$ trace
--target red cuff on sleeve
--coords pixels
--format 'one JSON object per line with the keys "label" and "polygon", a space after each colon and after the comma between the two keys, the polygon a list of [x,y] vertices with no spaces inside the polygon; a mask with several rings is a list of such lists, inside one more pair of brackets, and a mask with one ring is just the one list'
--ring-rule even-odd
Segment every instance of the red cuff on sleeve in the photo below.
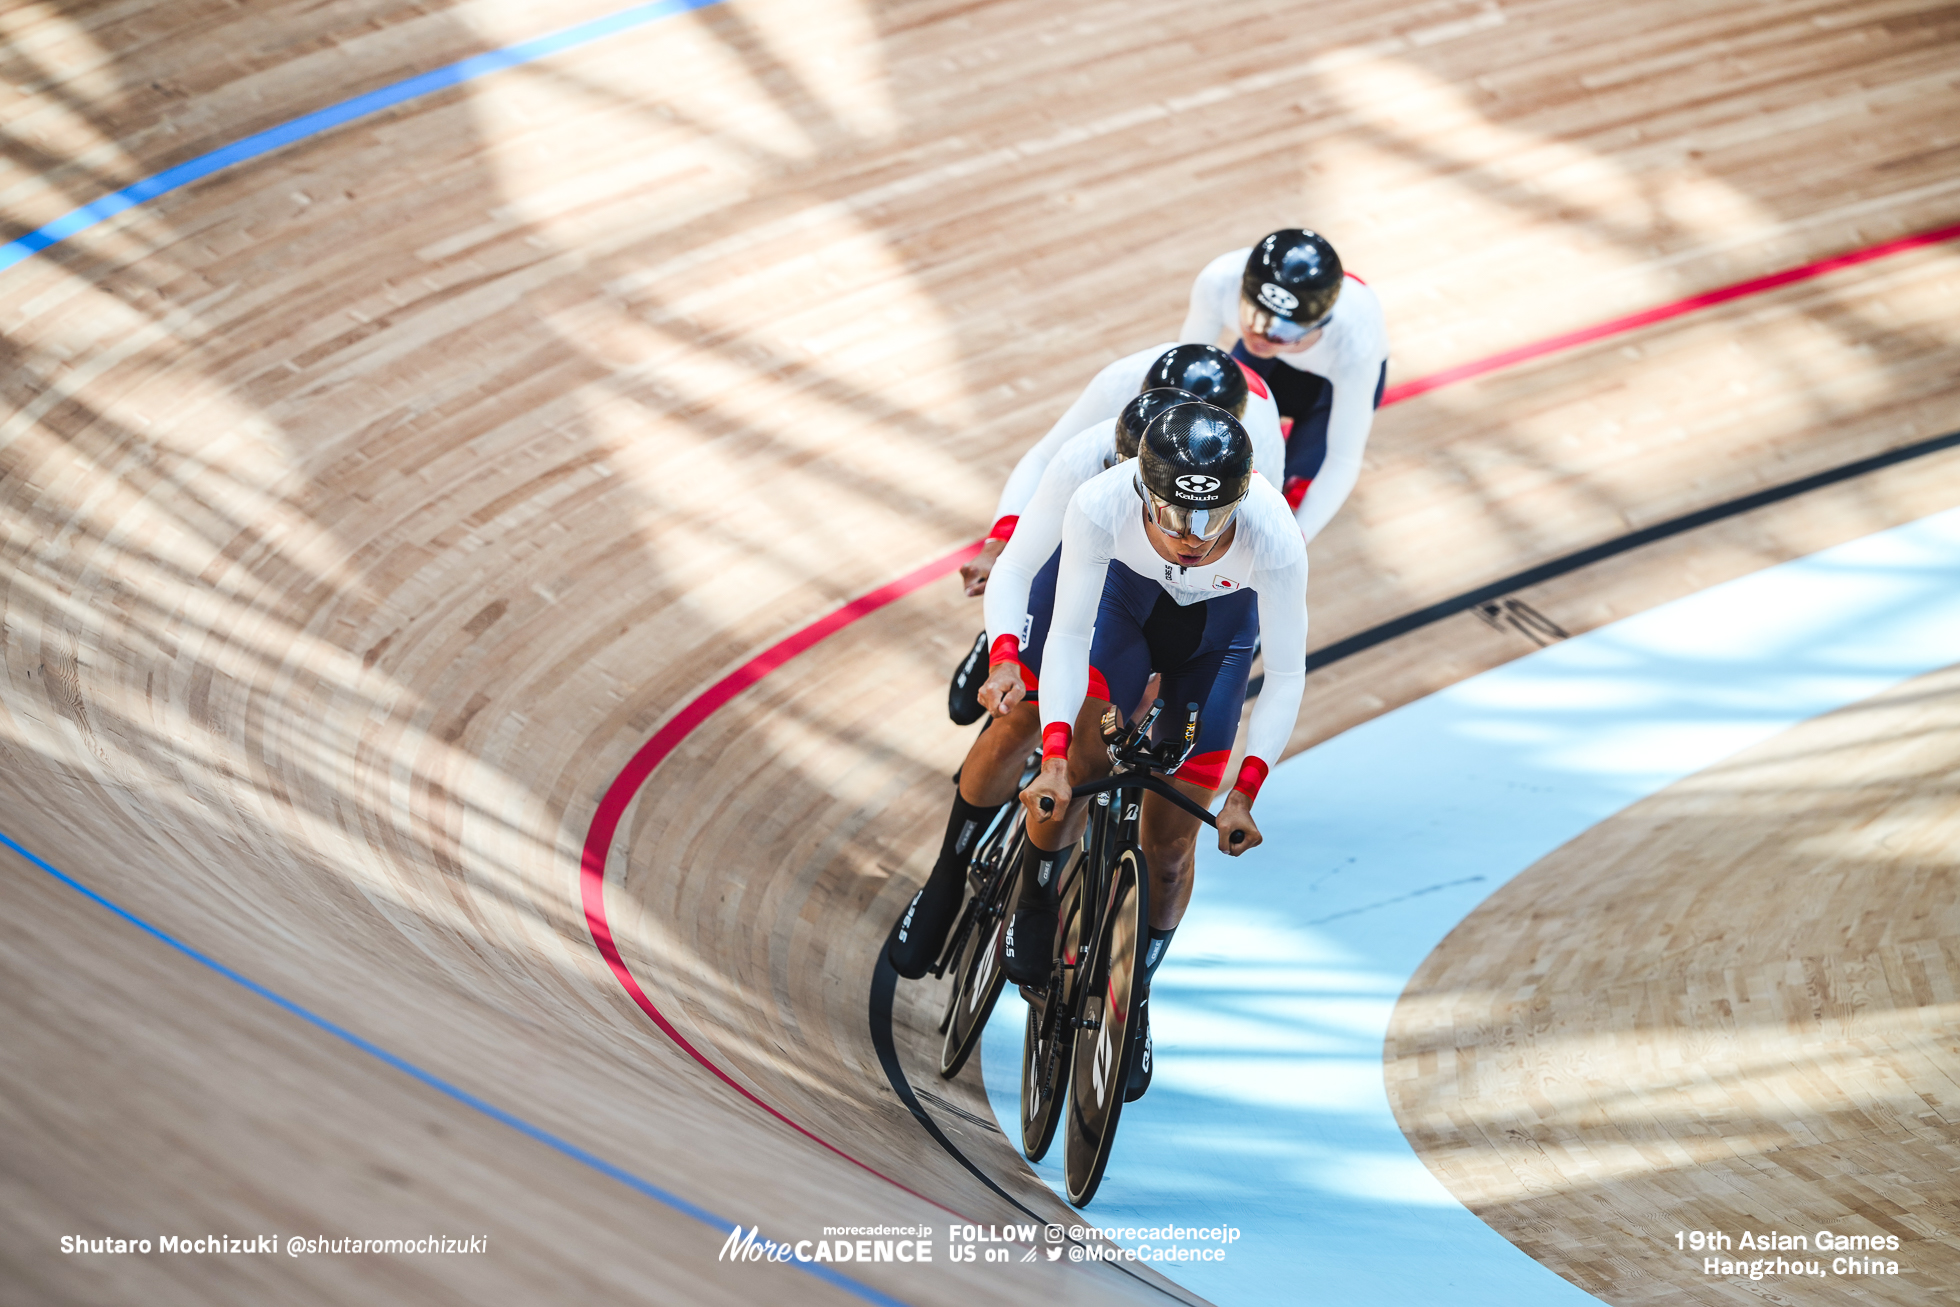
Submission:
{"label": "red cuff on sleeve", "polygon": [[990,647],[989,662],[990,667],[1009,662],[1017,662],[1020,649],[1019,637],[1011,634],[1004,634],[996,638]]}
{"label": "red cuff on sleeve", "polygon": [[1068,723],[1056,722],[1044,727],[1042,753],[1044,760],[1051,758],[1066,758],[1071,744],[1072,728]]}
{"label": "red cuff on sleeve", "polygon": [[1258,793],[1269,773],[1269,766],[1265,761],[1253,756],[1248,756],[1243,759],[1238,778],[1233,788],[1237,792],[1245,793],[1249,804],[1256,799]]}
{"label": "red cuff on sleeve", "polygon": [[1297,512],[1311,485],[1311,478],[1290,477],[1285,480],[1282,492],[1289,506]]}
{"label": "red cuff on sleeve", "polygon": [[1018,521],[1018,515],[1004,515],[994,523],[987,537],[988,540],[999,540],[1004,542],[1010,540]]}

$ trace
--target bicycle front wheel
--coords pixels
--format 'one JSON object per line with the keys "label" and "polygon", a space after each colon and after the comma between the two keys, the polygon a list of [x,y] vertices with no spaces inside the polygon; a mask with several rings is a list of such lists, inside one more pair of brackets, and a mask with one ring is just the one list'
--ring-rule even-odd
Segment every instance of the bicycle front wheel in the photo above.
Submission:
{"label": "bicycle front wheel", "polygon": [[1049,1149],[1060,1121],[1068,1084],[1070,1054],[1076,1033],[1074,989],[1072,984],[1084,914],[1083,873],[1065,878],[1061,895],[1061,917],[1057,941],[1059,949],[1049,985],[1030,998],[1024,1044],[1022,1080],[1022,1129],[1023,1153],[1031,1161],[1039,1161]]}
{"label": "bicycle front wheel", "polygon": [[1082,978],[1081,1029],[1074,1043],[1067,1100],[1064,1152],[1067,1198],[1080,1208],[1092,1201],[1104,1173],[1114,1139],[1135,1052],[1132,1037],[1144,981],[1143,944],[1148,934],[1147,914],[1148,880],[1141,852],[1133,846],[1121,849],[1115,860],[1092,973]]}

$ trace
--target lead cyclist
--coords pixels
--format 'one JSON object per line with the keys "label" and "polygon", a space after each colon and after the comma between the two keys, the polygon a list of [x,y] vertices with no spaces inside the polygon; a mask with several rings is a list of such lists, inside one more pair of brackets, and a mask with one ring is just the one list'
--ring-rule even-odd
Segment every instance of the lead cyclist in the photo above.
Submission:
{"label": "lead cyclist", "polygon": [[[1040,721],[1034,703],[1041,651],[1053,598],[1064,512],[1075,490],[1108,467],[1134,457],[1144,424],[1171,403],[1205,397],[1235,415],[1247,414],[1258,468],[1277,485],[1285,454],[1272,400],[1252,391],[1247,374],[1222,350],[1213,346],[1171,346],[1140,368],[1143,390],[1113,415],[1064,440],[1059,452],[1042,455],[1041,482],[1031,498],[1014,494],[1021,506],[1005,548],[997,553],[997,583],[984,591],[990,664],[1016,661],[1026,702],[1018,695],[973,742],[964,761],[941,846],[928,880],[909,902],[891,937],[888,954],[899,976],[918,979],[931,967],[960,908],[967,862],[976,841],[1015,792],[1025,757],[1037,742]],[[1122,379],[1137,371],[1131,356],[1116,373],[1106,368],[1100,380]],[[1072,411],[1080,415],[1094,408],[1080,400]]]}
{"label": "lead cyclist", "polygon": [[1131,401],[1115,419],[1097,423],[1068,441],[1048,466],[994,572],[984,600],[990,628],[1014,632],[1015,640],[994,643],[999,657],[1019,657],[1028,698],[1003,710],[973,741],[959,771],[954,800],[939,855],[925,885],[913,896],[890,939],[888,954],[898,975],[912,980],[923,976],[939,953],[961,905],[968,858],[976,840],[1013,796],[1026,758],[1038,738],[1040,722],[1032,693],[1037,683],[1040,647],[1048,626],[1057,571],[1063,514],[1075,490],[1108,468],[1134,457],[1144,425],[1159,411],[1195,398],[1183,389],[1148,389]]}
{"label": "lead cyclist", "polygon": [[[1219,849],[1234,857],[1262,842],[1250,808],[1290,736],[1304,689],[1307,562],[1304,540],[1284,496],[1253,469],[1252,443],[1238,420],[1214,406],[1192,402],[1164,410],[1145,427],[1137,459],[1111,468],[1079,488],[1068,505],[1041,686],[1042,763],[1039,774],[1023,792],[1029,840],[1021,875],[1025,894],[1008,928],[1003,969],[1017,984],[1038,985],[1048,978],[1058,921],[1060,873],[1087,820],[1084,805],[1070,805],[1070,788],[1108,773],[1110,765],[1097,725],[1109,705],[1134,706],[1155,669],[1172,719],[1186,703],[1199,703],[1202,715],[1196,747],[1170,782],[1208,808],[1223,782],[1244,703],[1255,644],[1263,640],[1265,685],[1248,722],[1246,755],[1217,820]],[[1145,794],[1138,833],[1151,884],[1142,1014],[1133,1037],[1141,1043],[1126,1098],[1141,1097],[1153,1073],[1148,1014],[1149,983],[1159,969],[1191,896],[1198,819],[1152,794]],[[996,664],[980,696],[992,712],[1011,708],[1023,692],[1018,661]]]}

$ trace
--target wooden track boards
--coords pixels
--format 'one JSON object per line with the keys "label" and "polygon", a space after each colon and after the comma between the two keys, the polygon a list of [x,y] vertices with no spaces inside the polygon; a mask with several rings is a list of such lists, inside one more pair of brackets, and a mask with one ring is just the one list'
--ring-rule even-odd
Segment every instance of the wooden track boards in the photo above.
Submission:
{"label": "wooden track boards", "polygon": [[[1960,774],[1960,672],[1950,668],[1794,729],[1635,805],[1560,849],[1501,888],[1427,959],[1400,1001],[1388,1043],[1388,1082],[1399,1120],[1433,1168],[1474,1212],[1553,1269],[1613,1303],[1752,1304],[1771,1288],[1782,1303],[1949,1301],[1960,1283],[1953,1171],[1960,1166],[1953,1060],[1960,1022],[1955,998],[1960,899],[1956,894],[1956,776]],[[1807,1277],[1703,1274],[1705,1259],[1894,1262],[1900,1273]],[[1896,1237],[1896,1252],[1837,1252],[1812,1242],[1818,1234]],[[1731,1242],[1716,1254],[1677,1250],[1677,1231],[1726,1232]],[[1736,1246],[1742,1235],[1802,1234],[1804,1245],[1766,1253]]]}
{"label": "wooden track boards", "polygon": [[[751,652],[979,532],[1010,461],[1104,359],[1172,334],[1194,269],[1283,222],[1319,225],[1387,302],[1398,377],[1953,219],[1954,14],[1932,5],[1258,5],[795,5],[737,0],[382,114],[164,198],[2,275],[5,646],[0,804],[10,834],[176,936],[469,1089],[735,1219],[950,1219],[757,1114],[655,1032],[593,955],[577,899],[577,849],[600,792],[658,723]],[[7,1045],[5,1178],[27,1218],[0,1237],[0,1257],[34,1295],[260,1302],[265,1285],[185,1265],[56,1263],[46,1249],[75,1224],[384,1227],[406,1220],[493,1231],[535,1281],[347,1263],[275,1280],[297,1299],[537,1300],[547,1286],[743,1301],[696,1227],[309,1033],[19,866],[3,963],[25,1036]],[[766,1100],[875,1167],[983,1221],[1012,1214],[918,1132],[885,1088],[862,1023],[871,955],[926,863],[964,737],[938,716],[943,679],[979,617],[942,585],[815,649],[698,730],[636,806],[616,853],[615,925],[636,975],[688,1035]],[[1686,510],[1960,426],[1951,375],[1957,255],[1935,248],[1434,395],[1382,413],[1360,490],[1314,550],[1316,646],[1520,567]],[[29,9],[8,15],[9,235],[239,134],[603,9],[464,4],[442,9]],[[1952,502],[1952,459],[1796,504],[1528,596],[1570,630]],[[1299,742],[1512,655],[1522,638],[1465,617],[1316,679]],[[900,1009],[906,1063],[923,1082],[934,997],[907,986]],[[1034,1202],[1003,1141],[954,1118],[978,1160]],[[947,1272],[914,1296],[969,1302],[1023,1281]],[[1136,1295],[1110,1276],[1066,1281],[1075,1297]]]}

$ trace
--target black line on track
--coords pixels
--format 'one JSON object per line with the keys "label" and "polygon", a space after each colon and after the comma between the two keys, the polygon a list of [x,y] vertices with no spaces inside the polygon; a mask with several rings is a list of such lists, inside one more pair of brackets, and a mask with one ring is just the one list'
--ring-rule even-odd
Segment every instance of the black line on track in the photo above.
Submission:
{"label": "black line on track", "polygon": [[[1516,573],[1368,629],[1307,655],[1306,667],[1309,672],[1340,661],[1481,604],[1655,542],[1815,490],[1960,445],[1960,431],[1905,446],[1661,522]],[[926,1130],[956,1161],[1012,1206],[1039,1222],[1041,1218],[1007,1193],[950,1141],[920,1104],[899,1061],[895,1048],[892,1013],[897,975],[881,947],[870,993],[869,1016],[874,1045],[892,1088]],[[1171,1297],[1179,1296],[1136,1275],[1118,1261],[1104,1263]],[[1247,687],[1249,695],[1257,692],[1263,676]]]}
{"label": "black line on track", "polygon": [[[892,1088],[917,1120],[941,1147],[1000,1198],[1041,1226],[1051,1224],[1007,1192],[962,1152],[944,1133],[919,1102],[897,1055],[893,1027],[893,1003],[898,976],[888,957],[890,938],[881,946],[870,989],[869,1016],[874,1047]],[[1098,1260],[1095,1264],[1109,1267],[1176,1301],[1209,1306],[1204,1299],[1184,1297],[1142,1276],[1120,1262]],[[1087,1247],[1072,1237],[1065,1242]],[[894,922],[891,934],[895,936],[899,923]]]}
{"label": "black line on track", "polygon": [[1849,479],[1960,445],[1960,431],[1906,446],[1674,518],[1555,559],[1396,618],[1310,653],[1305,662],[1309,673],[1476,606],[1660,540]]}

